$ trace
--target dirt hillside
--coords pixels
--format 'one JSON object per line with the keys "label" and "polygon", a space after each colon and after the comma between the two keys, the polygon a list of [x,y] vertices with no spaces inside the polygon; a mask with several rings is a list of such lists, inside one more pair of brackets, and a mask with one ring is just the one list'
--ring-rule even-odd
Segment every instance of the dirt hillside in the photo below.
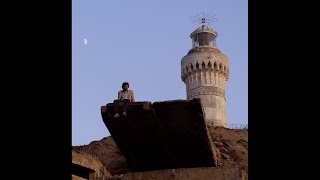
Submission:
{"label": "dirt hillside", "polygon": [[[230,129],[219,127],[213,127],[208,129],[212,140],[216,150],[218,159],[218,168],[223,168],[238,167],[240,171],[246,174],[248,173],[248,133],[247,129]],[[96,156],[106,168],[110,171],[112,175],[120,174],[124,174],[130,172],[126,163],[125,157],[120,152],[111,136],[109,136],[97,141],[92,141],[89,145],[77,146],[71,147],[74,149],[86,152]]]}

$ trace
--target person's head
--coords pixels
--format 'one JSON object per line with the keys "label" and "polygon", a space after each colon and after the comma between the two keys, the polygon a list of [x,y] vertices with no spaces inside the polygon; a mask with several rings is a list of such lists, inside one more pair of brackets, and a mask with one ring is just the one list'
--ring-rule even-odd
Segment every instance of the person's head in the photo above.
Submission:
{"label": "person's head", "polygon": [[129,86],[129,83],[127,82],[123,82],[122,87],[123,90],[128,90]]}

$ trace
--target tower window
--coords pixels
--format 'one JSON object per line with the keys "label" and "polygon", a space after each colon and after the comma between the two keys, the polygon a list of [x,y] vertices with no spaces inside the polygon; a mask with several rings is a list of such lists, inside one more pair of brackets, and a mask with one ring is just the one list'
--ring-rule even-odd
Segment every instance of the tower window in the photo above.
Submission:
{"label": "tower window", "polygon": [[214,34],[205,32],[200,33],[196,34],[195,34],[192,39],[193,45],[193,47],[206,46],[215,46],[215,38]]}

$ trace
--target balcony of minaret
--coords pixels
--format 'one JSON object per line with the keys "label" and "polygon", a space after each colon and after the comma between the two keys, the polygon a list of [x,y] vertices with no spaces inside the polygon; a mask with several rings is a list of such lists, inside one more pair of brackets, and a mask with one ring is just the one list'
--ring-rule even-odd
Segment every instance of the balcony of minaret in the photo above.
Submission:
{"label": "balcony of minaret", "polygon": [[202,62],[200,67],[198,61],[195,65],[191,63],[182,69],[182,80],[186,83],[187,89],[191,89],[200,86],[214,86],[219,87],[223,89],[225,88],[225,83],[229,76],[229,68],[221,63],[214,62],[212,67],[212,65],[210,61],[208,63]]}

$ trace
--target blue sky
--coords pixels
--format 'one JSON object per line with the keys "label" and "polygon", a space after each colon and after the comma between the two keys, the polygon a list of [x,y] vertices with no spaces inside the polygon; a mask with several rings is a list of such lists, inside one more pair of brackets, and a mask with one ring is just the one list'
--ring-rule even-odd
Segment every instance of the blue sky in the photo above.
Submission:
{"label": "blue sky", "polygon": [[[217,21],[208,25],[218,33],[216,45],[229,59],[229,65],[230,77],[226,84],[227,124],[248,124],[248,0],[163,0],[159,1],[145,0],[122,0],[118,1],[104,0],[72,0],[72,145],[84,145],[110,135],[101,118],[100,107],[117,99],[117,93],[121,88],[122,82],[126,81],[130,83],[130,89],[134,91],[136,101],[148,101],[152,102],[179,99],[186,99],[186,88],[181,79],[181,60],[191,48],[192,44],[190,33],[201,25],[192,24],[189,18],[202,12],[215,14]],[[84,39],[87,39],[87,45],[84,44]]]}

